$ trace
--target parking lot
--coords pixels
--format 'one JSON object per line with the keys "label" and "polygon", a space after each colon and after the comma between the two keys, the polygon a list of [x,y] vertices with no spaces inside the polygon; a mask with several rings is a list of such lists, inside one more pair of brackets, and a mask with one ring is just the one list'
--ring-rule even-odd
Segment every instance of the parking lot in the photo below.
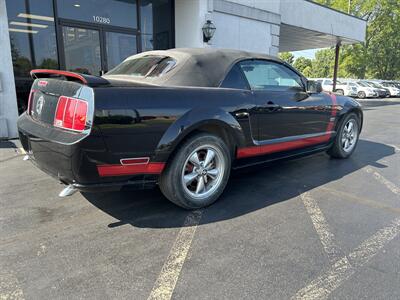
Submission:
{"label": "parking lot", "polygon": [[400,99],[360,100],[364,107],[365,121],[358,147],[349,160],[334,160],[323,154],[240,171],[234,173],[221,199],[209,208],[192,212],[182,210],[166,200],[158,190],[96,194],[76,194],[63,200],[57,196],[63,186],[36,168],[28,161],[22,161],[23,154],[17,141],[0,143],[0,299],[57,299],[61,298],[132,299],[283,299],[400,299]]}

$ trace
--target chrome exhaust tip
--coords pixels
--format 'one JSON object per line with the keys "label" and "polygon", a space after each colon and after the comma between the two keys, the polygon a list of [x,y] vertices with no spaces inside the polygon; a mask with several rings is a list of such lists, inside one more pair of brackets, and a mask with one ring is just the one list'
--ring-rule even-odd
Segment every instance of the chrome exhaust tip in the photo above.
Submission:
{"label": "chrome exhaust tip", "polygon": [[59,193],[59,197],[65,197],[73,195],[74,193],[78,191],[72,184],[71,184],[67,186]]}

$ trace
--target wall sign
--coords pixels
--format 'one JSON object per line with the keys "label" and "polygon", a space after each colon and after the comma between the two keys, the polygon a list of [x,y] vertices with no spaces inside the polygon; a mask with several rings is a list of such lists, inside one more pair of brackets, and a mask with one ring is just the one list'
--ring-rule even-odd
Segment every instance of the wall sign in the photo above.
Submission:
{"label": "wall sign", "polygon": [[97,23],[106,24],[110,24],[111,22],[110,18],[99,16],[93,16],[93,21]]}

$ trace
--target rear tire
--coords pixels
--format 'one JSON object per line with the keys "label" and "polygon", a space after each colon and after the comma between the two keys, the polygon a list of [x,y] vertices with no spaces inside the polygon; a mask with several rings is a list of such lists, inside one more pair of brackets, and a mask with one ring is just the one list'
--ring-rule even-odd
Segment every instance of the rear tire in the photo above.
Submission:
{"label": "rear tire", "polygon": [[346,115],[340,125],[338,130],[333,144],[331,148],[327,152],[331,157],[338,158],[348,158],[354,151],[358,142],[359,137],[360,125],[360,121],[357,115],[353,113]]}
{"label": "rear tire", "polygon": [[231,165],[231,157],[229,149],[222,139],[211,134],[205,133],[201,133],[193,136],[184,142],[174,156],[167,166],[166,170],[162,173],[159,184],[161,191],[169,200],[177,205],[186,209],[196,209],[205,207],[215,202],[222,193],[225,188],[230,175]]}

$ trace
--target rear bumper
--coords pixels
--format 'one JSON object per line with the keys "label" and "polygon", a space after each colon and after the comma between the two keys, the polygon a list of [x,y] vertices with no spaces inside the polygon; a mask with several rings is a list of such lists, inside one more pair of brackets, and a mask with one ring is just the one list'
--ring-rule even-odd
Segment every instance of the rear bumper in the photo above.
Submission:
{"label": "rear bumper", "polygon": [[80,191],[87,192],[117,191],[125,188],[134,189],[144,189],[154,187],[157,183],[165,163],[151,162],[147,164],[139,165],[121,165],[119,154],[113,155],[107,150],[102,135],[93,128],[90,134],[86,135],[78,135],[74,133],[70,133],[53,127],[46,127],[44,124],[37,122],[28,116],[24,114],[18,119],[18,127],[21,144],[28,155],[32,163],[41,170],[63,184],[72,185]]}

